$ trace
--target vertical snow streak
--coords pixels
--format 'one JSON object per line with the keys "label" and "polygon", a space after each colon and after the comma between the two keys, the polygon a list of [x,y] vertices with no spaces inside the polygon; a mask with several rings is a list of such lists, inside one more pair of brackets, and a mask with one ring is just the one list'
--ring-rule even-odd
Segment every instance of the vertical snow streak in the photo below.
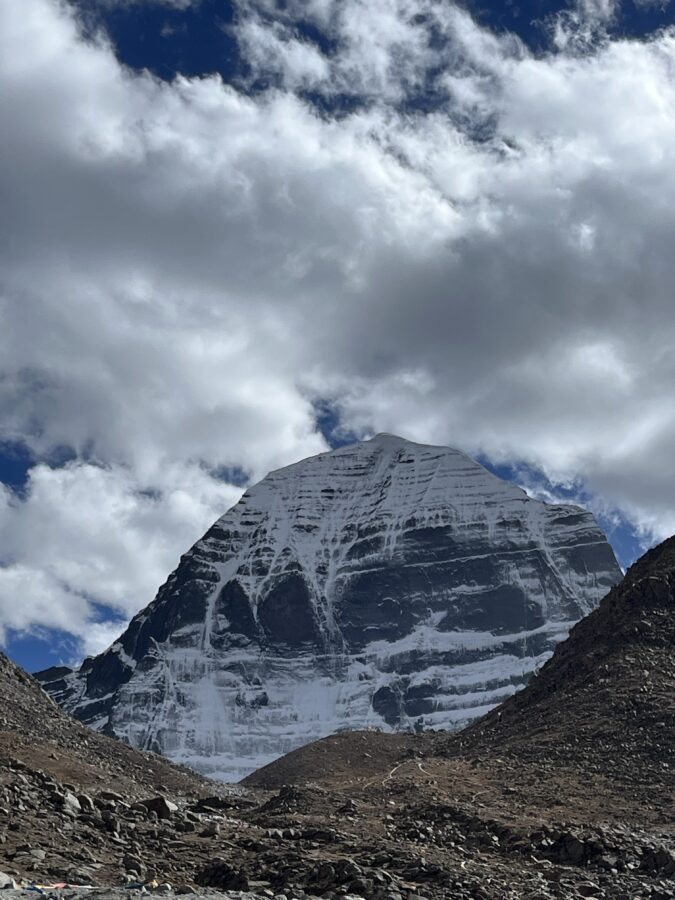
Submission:
{"label": "vertical snow streak", "polygon": [[[459,451],[413,444],[387,434],[275,471],[248,492],[186,556],[189,574],[181,588],[178,569],[171,599],[177,614],[196,589],[209,585],[203,620],[182,625],[155,647],[156,665],[138,668],[116,694],[112,724],[117,733],[138,746],[151,747],[223,779],[234,779],[306,742],[345,727],[459,727],[513,693],[545,659],[574,622],[598,601],[620,573],[607,543],[591,515],[575,507],[546,505],[493,475]],[[281,614],[293,617],[288,638],[271,632],[265,606],[276,591],[290,603]],[[232,607],[225,621],[218,610],[222,589],[236,585],[241,608]],[[300,578],[307,595],[305,608],[282,593],[288,577]],[[318,623],[314,636],[293,644],[293,631],[306,632],[307,615]]]}

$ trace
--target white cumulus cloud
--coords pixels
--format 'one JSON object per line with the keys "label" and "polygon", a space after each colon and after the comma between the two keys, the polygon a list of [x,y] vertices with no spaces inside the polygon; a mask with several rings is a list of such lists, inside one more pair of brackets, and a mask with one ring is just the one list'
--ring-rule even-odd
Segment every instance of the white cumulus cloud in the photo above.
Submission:
{"label": "white cumulus cloud", "polygon": [[[37,459],[23,495],[3,491],[0,510],[0,627],[21,630],[47,625],[72,631],[93,650],[110,637],[99,620],[101,603],[126,617],[148,602],[179,556],[236,497],[239,488],[222,480],[230,469],[244,469],[251,478],[326,447],[314,424],[313,402],[326,398],[338,405],[344,424],[358,431],[386,430],[539,466],[554,480],[577,479],[655,538],[675,531],[675,493],[670,468],[675,440],[672,289],[675,261],[670,244],[675,222],[675,34],[666,31],[647,39],[574,43],[535,58],[516,38],[492,35],[454,5],[396,0],[294,3],[240,3],[237,29],[253,74],[268,79],[270,90],[250,94],[215,77],[163,81],[123,68],[103,40],[84,41],[71,10],[56,0],[4,0],[0,7],[0,440],[26,443]],[[300,18],[324,30],[326,46],[307,39]],[[53,464],[64,446],[74,458],[64,467]]]}

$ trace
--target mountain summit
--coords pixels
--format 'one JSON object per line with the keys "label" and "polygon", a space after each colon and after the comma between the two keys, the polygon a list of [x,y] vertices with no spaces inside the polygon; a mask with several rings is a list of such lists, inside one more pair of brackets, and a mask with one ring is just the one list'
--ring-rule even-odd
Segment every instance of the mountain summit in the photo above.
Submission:
{"label": "mountain summit", "polygon": [[335,731],[373,726],[386,730],[462,726],[522,687],[576,621],[592,610],[622,575],[610,547],[591,514],[577,506],[545,504],[493,475],[459,450],[418,444],[385,434],[274,471],[252,488],[189,550],[152,602],[105,653],[84,663],[78,673],[51,669],[40,676],[45,687],[68,710],[93,727],[225,779],[239,778],[291,749]]}

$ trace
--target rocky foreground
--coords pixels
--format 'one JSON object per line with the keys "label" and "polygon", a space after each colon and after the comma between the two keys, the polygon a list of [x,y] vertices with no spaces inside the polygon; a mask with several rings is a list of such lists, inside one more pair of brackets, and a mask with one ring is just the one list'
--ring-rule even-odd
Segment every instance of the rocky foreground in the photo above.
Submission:
{"label": "rocky foreground", "polygon": [[367,732],[340,734],[298,750],[233,787],[213,783],[89,731],[60,712],[32,680],[5,660],[0,670],[0,870],[18,883],[107,885],[121,888],[111,898],[137,891],[215,893],[252,898],[364,898],[368,900],[539,900],[592,897],[613,900],[674,900],[675,889],[675,539],[641,559],[591,616],[578,625],[527,689],[464,732],[396,735]]}
{"label": "rocky foreground", "polygon": [[[372,762],[376,743],[370,735],[351,735],[349,746],[355,777],[335,788],[309,785],[199,797],[173,795],[177,804],[158,795],[136,801],[106,788],[86,794],[74,783],[64,783],[45,772],[17,761],[3,768],[1,824],[4,842],[0,849],[4,871],[18,882],[124,885],[161,892],[227,891],[229,897],[359,897],[371,900],[415,900],[419,898],[544,898],[607,897],[616,900],[647,897],[657,900],[675,897],[675,852],[672,817],[651,809],[650,821],[637,821],[624,810],[605,810],[591,783],[570,784],[578,809],[571,815],[554,775],[550,788],[523,782],[523,769],[505,760],[449,763],[417,754],[425,742],[411,738],[406,746],[387,747],[393,763],[387,772]],[[540,809],[529,807],[528,796],[536,794]],[[547,796],[552,805],[547,813],[540,807]],[[589,815],[582,815],[584,799],[589,802]],[[359,760],[368,774],[357,775]]]}

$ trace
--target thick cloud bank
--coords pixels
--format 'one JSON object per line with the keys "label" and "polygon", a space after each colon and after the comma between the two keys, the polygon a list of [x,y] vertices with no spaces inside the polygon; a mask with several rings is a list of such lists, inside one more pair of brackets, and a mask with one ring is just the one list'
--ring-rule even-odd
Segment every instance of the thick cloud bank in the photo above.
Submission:
{"label": "thick cloud bank", "polygon": [[[239,495],[226,473],[243,468],[251,478],[326,447],[315,426],[315,402],[331,399],[345,426],[358,432],[384,430],[539,466],[554,480],[577,479],[655,538],[675,531],[675,484],[671,470],[675,441],[673,287],[675,275],[675,32],[662,32],[645,41],[611,41],[601,33],[612,3],[581,4],[586,13],[557,20],[550,54],[536,59],[514,38],[482,32],[460,9],[426,0],[289,1],[282,15],[272,2],[240,3],[237,33],[256,91],[210,78],[164,82],[123,69],[103,39],[85,42],[68,7],[57,0],[4,0],[0,5],[0,439],[28,444],[37,462],[23,494],[0,493],[0,627],[29,630],[36,623],[69,629],[95,651],[111,636],[98,620],[97,603],[128,615],[148,602],[183,550]],[[327,38],[311,44],[297,28],[300,14]],[[49,465],[66,446],[71,460],[66,466]]]}

